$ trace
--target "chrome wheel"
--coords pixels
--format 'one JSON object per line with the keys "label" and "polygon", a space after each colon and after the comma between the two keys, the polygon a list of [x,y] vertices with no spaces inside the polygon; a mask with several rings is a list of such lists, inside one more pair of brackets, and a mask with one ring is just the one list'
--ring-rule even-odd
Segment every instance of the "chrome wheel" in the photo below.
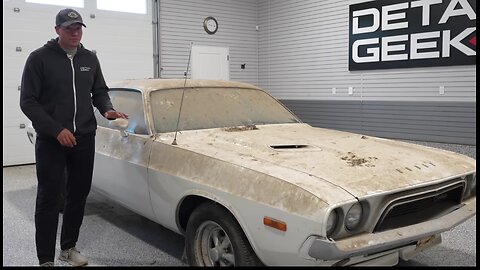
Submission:
{"label": "chrome wheel", "polygon": [[188,220],[185,236],[185,253],[189,266],[259,266],[263,265],[253,250],[245,234],[233,215],[225,207],[213,202],[204,202],[195,208]]}
{"label": "chrome wheel", "polygon": [[220,225],[212,221],[205,221],[199,226],[195,236],[195,253],[197,253],[195,257],[199,260],[198,264],[208,266],[235,266],[235,256],[233,247],[229,237]]}

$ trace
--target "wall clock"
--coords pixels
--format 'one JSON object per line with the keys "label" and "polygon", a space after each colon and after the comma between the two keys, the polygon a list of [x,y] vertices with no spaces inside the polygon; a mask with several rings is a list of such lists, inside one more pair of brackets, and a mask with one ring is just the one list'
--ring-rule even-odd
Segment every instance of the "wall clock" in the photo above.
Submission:
{"label": "wall clock", "polygon": [[217,20],[213,17],[210,16],[204,19],[203,25],[205,30],[208,34],[212,35],[216,33],[218,29],[218,24]]}

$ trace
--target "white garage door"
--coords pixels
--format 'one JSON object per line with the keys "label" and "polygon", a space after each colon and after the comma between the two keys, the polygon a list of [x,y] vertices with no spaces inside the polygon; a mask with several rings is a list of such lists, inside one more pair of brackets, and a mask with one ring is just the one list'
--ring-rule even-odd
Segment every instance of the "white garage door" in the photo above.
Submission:
{"label": "white garage door", "polygon": [[[42,46],[50,39],[57,37],[54,28],[56,13],[67,6],[62,6],[28,3],[24,0],[3,0],[3,57],[3,99],[3,166],[26,164],[35,162],[33,145],[29,141],[24,127],[29,124],[29,121],[20,110],[19,103],[21,76],[26,59],[30,52]],[[135,8],[144,4],[147,13],[137,13],[103,10],[97,9],[97,1],[91,0],[76,0],[84,7],[73,7],[82,15],[84,22],[87,26],[83,34],[82,44],[88,49],[96,51],[107,83],[113,81],[123,79],[153,77],[153,49],[151,0],[128,0],[135,3]]]}

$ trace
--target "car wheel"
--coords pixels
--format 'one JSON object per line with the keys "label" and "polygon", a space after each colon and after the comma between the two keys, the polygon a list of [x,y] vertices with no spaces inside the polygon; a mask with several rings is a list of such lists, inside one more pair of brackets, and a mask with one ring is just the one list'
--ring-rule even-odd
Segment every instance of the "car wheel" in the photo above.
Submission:
{"label": "car wheel", "polygon": [[194,266],[257,266],[262,264],[251,247],[245,235],[232,214],[222,207],[214,203],[206,203],[199,206],[192,214],[188,222],[186,233],[186,254],[189,265]]}

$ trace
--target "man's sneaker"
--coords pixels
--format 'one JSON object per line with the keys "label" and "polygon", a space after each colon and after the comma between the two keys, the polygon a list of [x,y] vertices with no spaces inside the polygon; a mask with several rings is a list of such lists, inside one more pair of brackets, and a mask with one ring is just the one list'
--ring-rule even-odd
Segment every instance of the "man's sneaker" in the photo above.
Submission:
{"label": "man's sneaker", "polygon": [[88,264],[88,261],[86,257],[80,254],[80,252],[74,247],[66,250],[62,250],[58,258],[63,261],[67,262],[73,266],[82,266]]}
{"label": "man's sneaker", "polygon": [[47,262],[40,264],[40,267],[53,267],[54,266],[54,262]]}

